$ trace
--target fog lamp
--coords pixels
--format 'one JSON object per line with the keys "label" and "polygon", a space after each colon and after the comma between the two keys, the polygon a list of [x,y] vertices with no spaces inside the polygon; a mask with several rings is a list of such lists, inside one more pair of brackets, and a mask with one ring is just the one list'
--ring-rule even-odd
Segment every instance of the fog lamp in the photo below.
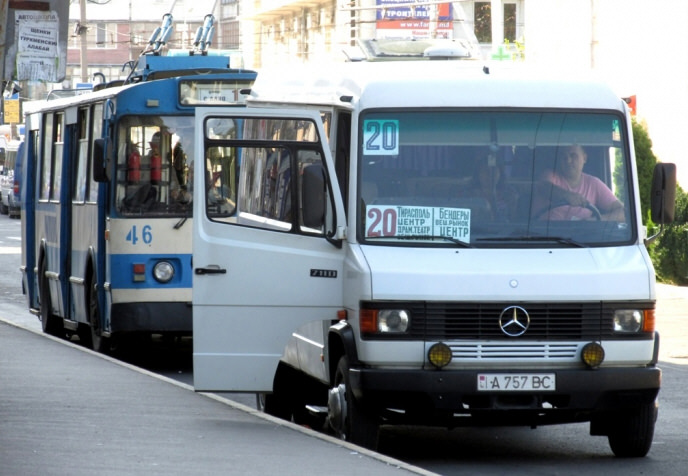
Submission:
{"label": "fog lamp", "polygon": [[451,362],[452,358],[452,352],[448,345],[440,342],[432,345],[428,351],[428,359],[432,365],[439,369],[445,367]]}
{"label": "fog lamp", "polygon": [[605,354],[604,350],[601,344],[597,342],[590,342],[584,346],[581,352],[581,359],[585,364],[591,368],[598,368],[604,360]]}
{"label": "fog lamp", "polygon": [[166,261],[159,261],[155,266],[153,270],[153,274],[155,278],[158,282],[165,283],[169,282],[173,278],[174,274],[174,268],[172,264]]}

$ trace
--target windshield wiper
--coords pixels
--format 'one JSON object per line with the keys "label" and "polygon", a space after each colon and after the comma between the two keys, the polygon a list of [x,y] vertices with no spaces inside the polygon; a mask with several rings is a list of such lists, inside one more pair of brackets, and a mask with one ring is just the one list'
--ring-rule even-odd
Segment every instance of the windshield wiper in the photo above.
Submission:
{"label": "windshield wiper", "polygon": [[365,237],[366,240],[384,239],[411,240],[418,240],[433,241],[437,240],[448,241],[460,246],[464,248],[472,248],[471,244],[450,236],[438,235],[406,235],[402,236],[383,236]]}
{"label": "windshield wiper", "polygon": [[182,227],[185,223],[187,221],[188,217],[182,217],[173,227],[174,229],[178,229]]}
{"label": "windshield wiper", "polygon": [[564,244],[576,247],[586,248],[587,245],[567,237],[551,236],[531,236],[526,235],[522,236],[504,237],[482,238],[475,239],[476,241],[487,242],[489,241],[494,242],[548,242]]}

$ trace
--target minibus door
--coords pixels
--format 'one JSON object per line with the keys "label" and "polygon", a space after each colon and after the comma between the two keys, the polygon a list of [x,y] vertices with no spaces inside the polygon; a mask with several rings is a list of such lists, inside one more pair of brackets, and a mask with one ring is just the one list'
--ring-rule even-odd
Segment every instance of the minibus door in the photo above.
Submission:
{"label": "minibus door", "polygon": [[[219,147],[236,152],[239,164],[236,209],[230,216],[215,217],[209,212],[210,198],[204,191],[204,174],[196,172],[194,176],[193,213],[193,368],[195,390],[203,391],[270,392],[279,361],[285,356],[293,363],[304,357],[284,354],[288,341],[290,350],[296,335],[300,340],[296,348],[303,349],[303,355],[318,355],[318,365],[322,365],[323,335],[302,336],[296,331],[303,328],[318,329],[318,323],[328,323],[336,319],[338,310],[342,307],[342,271],[344,254],[341,242],[333,238],[344,233],[326,233],[327,230],[343,230],[344,208],[336,180],[325,179],[336,176],[321,120],[317,112],[250,108],[233,109],[199,108],[196,113],[195,168],[212,162],[209,158]],[[270,192],[260,184],[272,179],[269,156],[259,152],[280,149],[293,157],[276,168],[284,176],[284,167],[292,166],[294,182],[304,183],[306,172],[315,157],[321,179],[315,181],[324,190],[320,217],[326,216],[322,232],[303,223],[313,220],[281,217],[280,225],[287,225],[290,229],[279,228],[268,215],[260,216],[264,206],[251,208],[251,200],[265,202]],[[311,140],[303,154],[294,143],[302,140],[298,133],[293,135],[291,144],[282,143],[282,149],[270,140],[278,134],[261,134],[262,143],[242,145],[241,140],[267,124],[275,126],[279,121],[288,122],[297,128],[309,120],[311,133],[317,130],[317,139]],[[211,124],[217,124],[223,120],[240,132],[234,133],[234,141],[214,139],[218,132],[207,132]],[[297,198],[288,200],[295,214],[302,214],[305,189],[293,184],[284,190]]]}

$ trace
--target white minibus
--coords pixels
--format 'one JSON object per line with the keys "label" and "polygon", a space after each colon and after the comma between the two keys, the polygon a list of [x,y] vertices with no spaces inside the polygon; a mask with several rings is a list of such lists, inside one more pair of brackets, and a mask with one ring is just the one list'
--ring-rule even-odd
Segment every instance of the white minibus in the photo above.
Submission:
{"label": "white minibus", "polygon": [[[356,444],[375,448],[382,425],[521,425],[532,426],[589,421],[591,434],[606,436],[616,456],[645,456],[652,443],[661,378],[655,322],[655,274],[645,245],[649,238],[642,221],[630,115],[622,98],[595,80],[562,79],[510,69],[485,68],[475,62],[429,61],[425,62],[349,63],[273,73],[261,70],[245,109],[199,108],[196,113],[193,244],[193,311],[194,387],[199,391],[255,392],[265,412],[329,431]],[[655,224],[672,221],[675,180],[674,164],[659,164],[655,172],[652,213]],[[215,177],[227,174],[238,177],[231,204],[216,204]]]}

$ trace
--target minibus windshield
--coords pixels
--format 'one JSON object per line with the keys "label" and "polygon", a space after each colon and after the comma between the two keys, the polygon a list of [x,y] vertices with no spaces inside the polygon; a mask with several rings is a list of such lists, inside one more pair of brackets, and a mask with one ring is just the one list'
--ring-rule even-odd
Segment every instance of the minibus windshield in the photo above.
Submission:
{"label": "minibus windshield", "polygon": [[636,239],[630,177],[629,147],[624,116],[611,112],[546,111],[534,110],[512,111],[388,110],[363,114],[359,123],[359,204],[358,235],[361,242],[385,246],[455,246],[452,239],[477,247],[607,246],[631,242]]}

